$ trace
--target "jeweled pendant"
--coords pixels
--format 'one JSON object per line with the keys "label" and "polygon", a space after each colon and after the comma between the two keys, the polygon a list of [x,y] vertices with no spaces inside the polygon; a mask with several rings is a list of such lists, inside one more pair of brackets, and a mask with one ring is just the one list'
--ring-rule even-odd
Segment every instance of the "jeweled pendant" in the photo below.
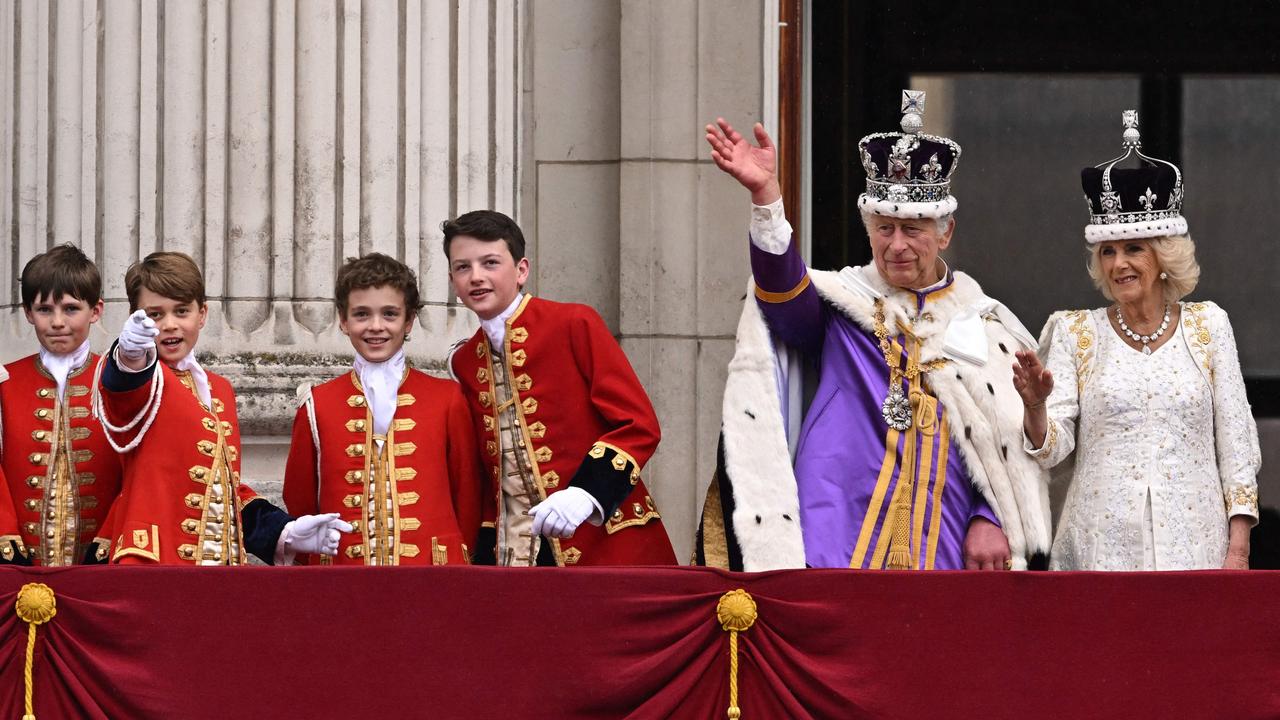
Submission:
{"label": "jeweled pendant", "polygon": [[1146,355],[1151,355],[1152,351],[1149,345],[1144,344],[1142,350],[1143,354]]}
{"label": "jeweled pendant", "polygon": [[904,431],[910,428],[912,421],[910,404],[904,395],[899,385],[895,383],[890,389],[882,405],[882,416],[888,425],[895,430]]}

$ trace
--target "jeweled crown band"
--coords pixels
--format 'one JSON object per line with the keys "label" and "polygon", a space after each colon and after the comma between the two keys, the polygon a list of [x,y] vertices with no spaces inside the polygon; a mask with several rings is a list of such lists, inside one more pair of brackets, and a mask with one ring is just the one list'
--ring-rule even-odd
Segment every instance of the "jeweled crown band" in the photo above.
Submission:
{"label": "jeweled crown band", "polygon": [[1137,212],[1106,214],[1090,214],[1090,224],[1099,225],[1124,224],[1144,222],[1150,222],[1180,217],[1180,213],[1175,210],[1164,210],[1166,211]]}
{"label": "jeweled crown band", "polygon": [[950,193],[950,186],[949,182],[926,184],[921,183],[905,184],[884,182],[868,179],[866,183],[866,195],[874,199],[901,202],[938,202],[946,199]]}

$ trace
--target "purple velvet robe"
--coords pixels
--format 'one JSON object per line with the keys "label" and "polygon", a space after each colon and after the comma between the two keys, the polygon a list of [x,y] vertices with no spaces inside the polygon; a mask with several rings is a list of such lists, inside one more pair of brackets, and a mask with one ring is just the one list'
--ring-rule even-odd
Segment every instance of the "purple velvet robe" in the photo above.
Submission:
{"label": "purple velvet robe", "polygon": [[[823,301],[811,283],[795,296],[782,302],[757,302],[773,334],[787,344],[820,359],[819,385],[802,426],[795,463],[806,563],[812,567],[884,568],[888,555],[890,502],[905,470],[915,469],[916,480],[911,497],[911,555],[917,569],[964,569],[962,546],[971,519],[980,516],[999,524],[994,512],[972,484],[956,444],[951,441],[949,415],[940,403],[936,407],[937,421],[925,431],[916,425],[901,433],[888,427],[880,411],[888,390],[889,370],[876,337]],[[783,255],[774,255],[751,245],[751,264],[757,287],[767,293],[788,294],[801,284],[808,272],[793,242]],[[926,307],[931,297],[946,291],[953,280],[949,275],[945,282],[925,292],[915,293],[918,311]],[[926,384],[915,388],[936,402],[922,373]],[[906,354],[898,354],[901,369],[906,367]],[[910,384],[904,380],[903,393],[909,396]]]}

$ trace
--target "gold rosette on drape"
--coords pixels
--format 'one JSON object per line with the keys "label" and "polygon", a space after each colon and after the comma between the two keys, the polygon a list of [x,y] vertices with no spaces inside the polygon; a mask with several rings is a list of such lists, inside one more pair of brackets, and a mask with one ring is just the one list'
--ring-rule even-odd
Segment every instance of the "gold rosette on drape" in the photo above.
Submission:
{"label": "gold rosette on drape", "polygon": [[24,673],[25,692],[24,701],[25,713],[22,720],[35,720],[33,705],[33,658],[38,626],[51,620],[56,614],[56,598],[51,588],[41,583],[28,583],[23,586],[18,593],[14,608],[19,618],[28,624],[28,638],[26,650]]}
{"label": "gold rosette on drape", "polygon": [[736,720],[741,717],[741,711],[738,705],[738,633],[746,631],[752,627],[757,618],[757,605],[749,593],[742,589],[737,589],[726,593],[719,599],[716,610],[717,618],[723,630],[730,633],[729,658],[729,706],[726,716],[731,720]]}

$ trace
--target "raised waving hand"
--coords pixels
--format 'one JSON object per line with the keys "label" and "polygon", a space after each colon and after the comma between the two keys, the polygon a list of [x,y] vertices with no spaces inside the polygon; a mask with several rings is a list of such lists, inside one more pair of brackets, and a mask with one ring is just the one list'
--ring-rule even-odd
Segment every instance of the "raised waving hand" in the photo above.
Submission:
{"label": "raised waving hand", "polygon": [[716,123],[706,125],[706,139],[711,148],[711,158],[720,169],[733,177],[752,193],[752,202],[757,205],[767,205],[778,199],[781,195],[776,172],[777,164],[777,154],[775,146],[762,124],[756,122],[752,129],[756,140],[755,146],[722,118],[717,118]]}

